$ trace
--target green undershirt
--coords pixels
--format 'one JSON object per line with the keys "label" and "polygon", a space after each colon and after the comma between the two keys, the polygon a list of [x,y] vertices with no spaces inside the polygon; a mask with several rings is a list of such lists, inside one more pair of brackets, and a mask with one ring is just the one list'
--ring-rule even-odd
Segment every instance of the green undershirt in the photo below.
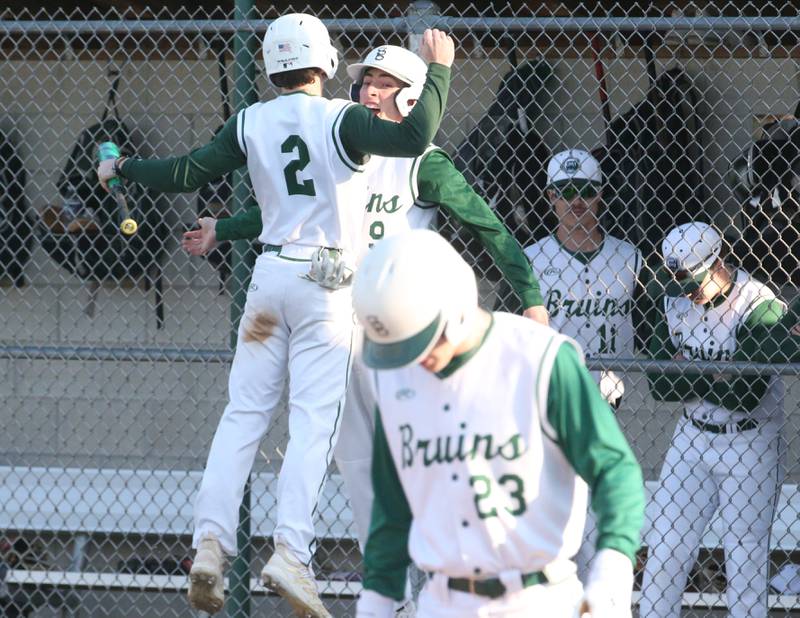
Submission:
{"label": "green undershirt", "polygon": [[[598,535],[596,549],[610,548],[625,554],[633,563],[640,544],[640,532],[644,522],[645,497],[641,470],[607,403],[571,345],[564,343],[556,355],[549,385],[547,416],[557,435],[557,442],[569,463],[588,484],[592,493],[592,509],[597,517]],[[364,558],[364,587],[400,601],[404,597],[406,568],[410,562],[408,551],[408,537],[412,516],[389,448],[379,410],[377,414],[372,467],[373,486],[375,490],[370,531]]]}

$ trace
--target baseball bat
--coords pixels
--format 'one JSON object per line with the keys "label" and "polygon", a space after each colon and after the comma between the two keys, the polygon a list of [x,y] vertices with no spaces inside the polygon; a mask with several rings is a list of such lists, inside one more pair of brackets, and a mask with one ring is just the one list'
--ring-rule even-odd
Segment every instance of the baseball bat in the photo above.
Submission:
{"label": "baseball bat", "polygon": [[[132,236],[138,229],[138,223],[131,217],[127,202],[120,179],[115,177],[111,179],[107,183],[118,207],[119,217],[121,221],[119,228],[121,233],[126,236]],[[121,154],[117,145],[110,141],[99,144],[97,155],[99,161],[119,158]]]}
{"label": "baseball bat", "polygon": [[[602,34],[598,31],[593,34],[590,42],[594,63],[595,75],[598,82],[599,90],[599,96],[601,104],[601,109],[605,123],[605,128],[608,133],[611,121],[610,104],[607,93],[604,67],[601,55],[603,50],[603,46],[599,38]],[[609,139],[607,135],[607,144]]]}

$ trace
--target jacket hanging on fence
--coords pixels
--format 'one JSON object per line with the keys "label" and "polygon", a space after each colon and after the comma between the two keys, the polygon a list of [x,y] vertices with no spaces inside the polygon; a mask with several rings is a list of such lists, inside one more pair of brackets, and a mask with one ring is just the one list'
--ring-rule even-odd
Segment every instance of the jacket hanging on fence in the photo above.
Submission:
{"label": "jacket hanging on fence", "polygon": [[645,99],[611,122],[607,136],[606,146],[595,150],[593,154],[601,163],[604,179],[604,227],[612,235],[627,240],[639,248],[648,262],[659,261],[658,254],[661,242],[668,231],[677,225],[694,220],[707,220],[704,205],[706,193],[703,174],[703,148],[701,138],[701,123],[697,111],[698,95],[683,70],[676,68],[663,73],[649,90]]}
{"label": "jacket hanging on fence", "polygon": [[[65,270],[85,281],[96,282],[146,276],[146,288],[152,283],[156,286],[156,308],[159,328],[163,320],[163,308],[161,304],[161,259],[164,241],[169,233],[169,229],[157,207],[155,199],[143,188],[132,183],[125,188],[131,215],[139,224],[138,232],[129,238],[120,234],[117,208],[114,200],[98,183],[96,173],[97,162],[96,153],[99,144],[106,141],[115,142],[126,156],[137,152],[129,129],[119,116],[116,105],[116,92],[119,82],[118,76],[113,83],[105,110],[99,122],[88,127],[80,133],[57,182],[59,203],[43,212],[39,227],[42,247]],[[108,115],[111,108],[114,116]]]}
{"label": "jacket hanging on fence", "polygon": [[24,193],[26,178],[26,172],[14,144],[6,134],[0,132],[0,278],[8,278],[13,285],[20,286],[24,284],[23,269],[30,257],[32,240],[32,226],[28,216],[28,208]]}
{"label": "jacket hanging on fence", "polygon": [[[544,194],[546,179],[546,165],[550,155],[549,150],[533,127],[533,123],[541,114],[543,87],[552,70],[545,61],[526,62],[514,68],[503,77],[496,99],[459,147],[453,162],[477,192],[484,197],[521,246],[526,246],[549,233],[553,225],[551,210]],[[492,273],[490,278],[499,278],[485,253],[480,263],[483,269]],[[481,250],[468,239],[461,239],[475,260]]]}

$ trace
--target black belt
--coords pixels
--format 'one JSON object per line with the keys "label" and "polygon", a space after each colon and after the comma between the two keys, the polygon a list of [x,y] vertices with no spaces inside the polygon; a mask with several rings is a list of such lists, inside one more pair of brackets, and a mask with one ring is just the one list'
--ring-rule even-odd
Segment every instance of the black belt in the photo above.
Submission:
{"label": "black belt", "polygon": [[735,422],[723,424],[715,424],[697,420],[691,417],[684,411],[684,417],[689,420],[691,424],[699,430],[706,431],[717,434],[724,434],[751,430],[759,427],[759,422],[753,419],[745,419]]}
{"label": "black belt", "polygon": [[[502,597],[506,592],[506,587],[500,579],[496,578],[483,579],[479,580],[464,578],[448,578],[448,588],[458,591],[465,592],[494,599]],[[525,588],[544,583],[548,581],[543,572],[534,572],[521,575],[522,587]]]}
{"label": "black belt", "polygon": [[261,249],[261,253],[280,253],[282,246],[280,245],[264,244]]}

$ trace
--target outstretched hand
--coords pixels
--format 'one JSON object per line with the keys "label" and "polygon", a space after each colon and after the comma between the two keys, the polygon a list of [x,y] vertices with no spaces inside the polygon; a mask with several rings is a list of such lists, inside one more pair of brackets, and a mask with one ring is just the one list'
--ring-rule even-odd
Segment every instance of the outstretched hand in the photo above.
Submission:
{"label": "outstretched hand", "polygon": [[452,37],[437,29],[426,29],[423,34],[422,43],[420,49],[420,56],[428,63],[437,63],[449,67],[453,64],[455,53],[455,46]]}
{"label": "outstretched hand", "polygon": [[206,254],[216,247],[217,243],[215,227],[216,225],[216,219],[211,217],[200,217],[197,222],[199,227],[196,229],[184,232],[181,242],[182,248],[189,254],[195,256],[201,256]]}

